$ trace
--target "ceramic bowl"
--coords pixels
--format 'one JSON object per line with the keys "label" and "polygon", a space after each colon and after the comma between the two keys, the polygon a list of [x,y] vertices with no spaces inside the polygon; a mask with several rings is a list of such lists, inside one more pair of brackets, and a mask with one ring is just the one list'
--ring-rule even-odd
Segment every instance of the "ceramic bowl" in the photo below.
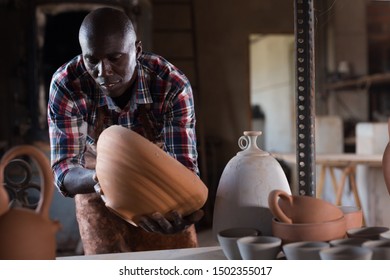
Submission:
{"label": "ceramic bowl", "polygon": [[283,245],[283,251],[285,255],[287,260],[320,260],[320,257],[319,252],[321,249],[328,248],[330,247],[329,243],[325,242],[315,241],[303,241],[301,242],[296,242]]}
{"label": "ceramic bowl", "polygon": [[369,240],[370,239],[360,238],[344,238],[340,239],[337,239],[329,241],[329,243],[331,247],[348,246],[356,246],[360,247],[363,243]]}
{"label": "ceramic bowl", "polygon": [[371,249],[373,252],[372,260],[390,260],[390,240],[369,240],[371,241],[367,241],[362,244],[362,247],[366,247]]}
{"label": "ceramic bowl", "polygon": [[223,252],[228,259],[233,260],[238,260],[242,259],[240,252],[238,247],[237,240],[243,237],[250,236],[257,236],[261,233],[257,229],[251,228],[229,228],[218,232],[217,237],[219,243],[221,247]]}
{"label": "ceramic bowl", "polygon": [[358,207],[354,206],[339,206],[343,213],[346,221],[346,229],[348,230],[354,228],[358,228],[362,227],[363,223],[363,214],[362,210]]}
{"label": "ceramic bowl", "polygon": [[133,225],[137,225],[140,217],[158,212],[164,215],[175,210],[183,216],[189,215],[203,206],[208,196],[208,189],[197,175],[152,142],[133,131],[119,125],[113,125],[104,130],[100,135],[97,144],[96,173],[100,186],[99,192],[107,207],[119,216]]}
{"label": "ceramic bowl", "polygon": [[333,247],[321,250],[319,253],[322,260],[370,260],[372,257],[373,253],[371,249],[363,247],[351,246],[342,246],[340,247]]}
{"label": "ceramic bowl", "polygon": [[347,236],[349,237],[360,238],[364,238],[372,240],[376,240],[380,238],[380,234],[389,231],[389,227],[372,226],[370,227],[364,227],[351,229],[347,230]]}
{"label": "ceramic bowl", "polygon": [[237,242],[238,246],[241,256],[243,260],[271,260],[276,259],[277,254],[281,251],[281,244],[282,242],[280,238],[271,236],[248,236],[238,239]]}
{"label": "ceramic bowl", "polygon": [[279,221],[274,218],[272,221],[272,227],[273,235],[282,239],[283,244],[294,242],[305,241],[328,241],[345,237],[346,231],[346,227],[345,219],[342,215],[342,217],[336,220],[320,223],[312,223],[292,224],[284,223]]}

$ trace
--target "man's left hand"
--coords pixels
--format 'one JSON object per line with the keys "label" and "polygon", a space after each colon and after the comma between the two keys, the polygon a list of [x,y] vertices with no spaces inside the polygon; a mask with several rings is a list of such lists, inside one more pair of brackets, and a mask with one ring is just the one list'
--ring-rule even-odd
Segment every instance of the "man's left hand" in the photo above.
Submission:
{"label": "man's left hand", "polygon": [[199,221],[204,215],[204,210],[198,210],[183,218],[177,211],[172,211],[164,216],[158,212],[154,213],[149,216],[144,216],[139,219],[138,225],[143,229],[148,232],[153,232],[163,234],[172,234],[180,232],[184,230],[193,224]]}

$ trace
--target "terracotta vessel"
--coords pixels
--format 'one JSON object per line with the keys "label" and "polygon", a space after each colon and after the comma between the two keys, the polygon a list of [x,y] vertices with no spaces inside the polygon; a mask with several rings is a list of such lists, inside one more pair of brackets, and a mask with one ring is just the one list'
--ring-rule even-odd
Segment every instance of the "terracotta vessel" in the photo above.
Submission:
{"label": "terracotta vessel", "polygon": [[35,160],[39,167],[40,177],[44,180],[41,186],[40,199],[37,208],[34,210],[23,208],[11,208],[0,216],[0,259],[23,259],[27,260],[38,259],[55,259],[56,255],[56,233],[60,226],[58,222],[51,221],[49,217],[49,209],[51,204],[54,187],[52,174],[48,159],[41,151],[32,146],[26,145],[14,147],[5,153],[1,160],[0,169],[0,189],[3,189],[4,170],[6,166],[13,158],[24,155],[29,156]]}
{"label": "terracotta vessel", "polygon": [[357,207],[353,206],[339,206],[343,213],[346,221],[346,229],[348,230],[354,228],[358,228],[362,227],[363,223],[363,214],[361,209]]}
{"label": "terracotta vessel", "polygon": [[[9,208],[9,199],[8,194],[5,189],[1,184],[0,189],[0,216],[4,214]],[[3,181],[4,180],[0,181],[3,182]],[[2,176],[1,174],[0,176]]]}
{"label": "terracotta vessel", "polygon": [[282,239],[283,244],[294,242],[305,241],[331,241],[329,240],[344,238],[346,235],[346,227],[345,218],[342,216],[341,218],[331,221],[316,223],[297,223],[293,224],[281,222],[275,219],[272,220],[272,225],[273,235]]}
{"label": "terracotta vessel", "polygon": [[104,130],[100,135],[97,146],[96,172],[102,192],[102,197],[107,207],[131,224],[136,225],[140,216],[158,212],[165,214],[176,209],[181,215],[185,216],[203,207],[208,195],[208,189],[198,176],[154,144],[145,138],[125,127],[114,125]]}
{"label": "terracotta vessel", "polygon": [[386,147],[383,154],[382,163],[382,167],[385,183],[387,187],[387,189],[390,195],[390,117],[388,121],[389,138],[389,142]]}
{"label": "terracotta vessel", "polygon": [[290,187],[285,174],[281,166],[277,160],[267,152],[260,149],[256,143],[257,137],[261,135],[261,131],[245,131],[242,136],[238,139],[238,145],[242,150],[235,155],[226,165],[221,176],[218,187],[214,206],[213,227],[214,237],[220,231],[224,229],[236,227],[254,227],[261,231],[263,235],[272,235],[271,221],[273,217],[268,206],[268,196],[271,191],[275,189],[281,189],[290,194]]}
{"label": "terracotta vessel", "polygon": [[291,195],[282,190],[273,190],[269,195],[269,199],[268,201],[271,212],[279,221],[286,223],[317,223],[336,220],[343,217],[343,211],[336,206],[323,200],[317,198],[306,196],[299,196]]}

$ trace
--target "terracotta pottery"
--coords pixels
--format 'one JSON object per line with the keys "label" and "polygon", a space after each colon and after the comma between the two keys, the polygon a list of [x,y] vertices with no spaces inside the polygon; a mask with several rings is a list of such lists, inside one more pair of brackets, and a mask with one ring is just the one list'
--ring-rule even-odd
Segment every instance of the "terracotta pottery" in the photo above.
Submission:
{"label": "terracotta pottery", "polygon": [[185,216],[201,208],[207,200],[208,189],[198,176],[153,143],[135,132],[121,126],[115,125],[106,129],[101,133],[97,145],[96,173],[100,184],[103,199],[106,206],[129,223],[136,225],[140,216],[158,212],[165,214],[176,209],[181,215]]}
{"label": "terracotta pottery", "polygon": [[27,260],[38,259],[55,259],[56,255],[56,234],[60,226],[58,222],[51,221],[49,217],[49,209],[51,204],[54,188],[52,172],[47,157],[38,149],[32,146],[26,145],[21,145],[13,148],[6,152],[1,160],[0,169],[0,189],[3,189],[4,170],[6,166],[13,158],[24,155],[29,156],[35,160],[39,167],[40,177],[44,180],[41,186],[40,199],[37,208],[33,210],[25,208],[11,208],[0,216],[0,259],[23,259]]}
{"label": "terracotta pottery", "polygon": [[335,239],[344,238],[346,235],[346,227],[345,218],[342,216],[341,218],[331,221],[324,222],[320,223],[297,223],[293,224],[281,222],[275,219],[272,220],[272,225],[273,235],[282,239],[283,244],[294,242],[305,241],[329,241]]}
{"label": "terracotta pottery", "polygon": [[361,209],[357,207],[353,206],[339,206],[343,213],[346,221],[346,230],[348,230],[354,228],[358,228],[362,227],[363,223],[363,213]]}
{"label": "terracotta pottery", "polygon": [[390,195],[390,117],[388,121],[389,138],[389,142],[386,147],[383,154],[382,163],[382,167],[385,183],[387,187],[387,189]]}
{"label": "terracotta pottery", "polygon": [[271,222],[273,217],[268,206],[268,196],[271,190],[277,189],[281,189],[288,193],[291,193],[289,185],[285,174],[281,166],[277,160],[267,152],[260,149],[256,144],[257,138],[262,133],[259,131],[244,131],[244,135],[239,138],[238,145],[242,150],[235,155],[226,165],[221,176],[217,190],[214,207],[213,226],[213,232],[215,237],[219,231],[227,228],[238,227],[253,227],[259,229],[263,235],[272,235],[272,229]]}
{"label": "terracotta pottery", "polygon": [[[8,194],[3,186],[1,184],[0,189],[0,216],[6,212],[9,208],[9,199]],[[1,182],[3,182],[3,178],[1,177],[2,178]],[[2,176],[1,174],[0,176]]]}
{"label": "terracotta pottery", "polygon": [[280,221],[286,223],[317,223],[336,220],[343,217],[343,211],[336,206],[323,200],[314,197],[304,196],[299,196],[291,195],[282,190],[273,190],[269,195],[269,207],[273,215]]}
{"label": "terracotta pottery", "polygon": [[347,230],[347,236],[351,238],[363,238],[371,240],[376,240],[380,239],[380,234],[390,231],[388,227],[374,226],[367,226],[369,227],[364,227],[351,229]]}

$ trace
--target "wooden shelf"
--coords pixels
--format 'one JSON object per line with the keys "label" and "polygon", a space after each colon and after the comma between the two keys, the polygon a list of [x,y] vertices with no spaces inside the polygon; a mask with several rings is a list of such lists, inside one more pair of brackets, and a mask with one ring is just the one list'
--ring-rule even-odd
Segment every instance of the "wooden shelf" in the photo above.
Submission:
{"label": "wooden shelf", "polygon": [[390,84],[390,73],[380,73],[378,74],[368,75],[364,76],[354,79],[343,80],[331,83],[326,85],[326,90],[344,90],[360,88],[368,88],[373,85],[386,84]]}

